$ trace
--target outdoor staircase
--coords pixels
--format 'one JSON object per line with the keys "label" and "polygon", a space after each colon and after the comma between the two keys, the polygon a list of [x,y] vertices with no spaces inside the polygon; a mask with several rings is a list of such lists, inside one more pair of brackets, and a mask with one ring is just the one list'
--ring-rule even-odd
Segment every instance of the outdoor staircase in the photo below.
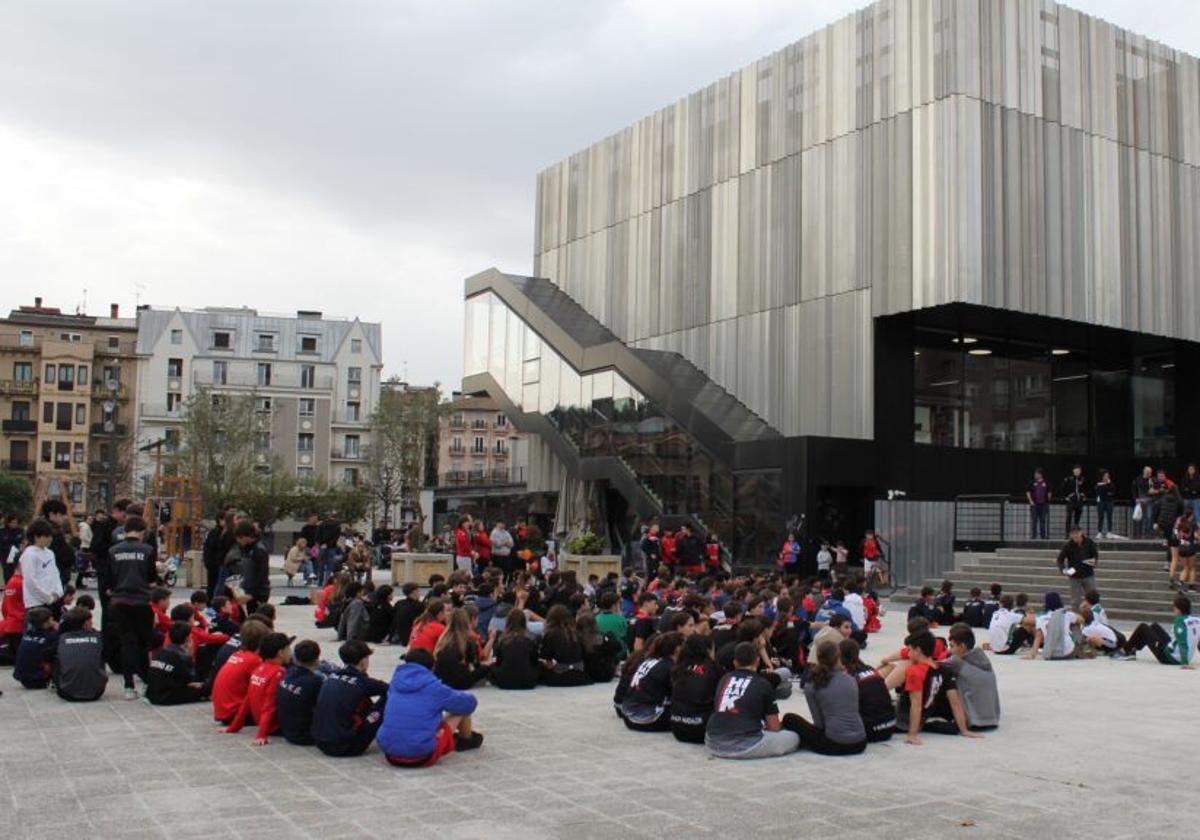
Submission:
{"label": "outdoor staircase", "polygon": [[[1169,621],[1172,616],[1171,602],[1174,596],[1166,581],[1166,573],[1161,570],[1167,552],[1159,542],[1099,541],[1099,560],[1096,570],[1095,584],[1109,618],[1132,621]],[[1031,606],[1040,608],[1045,592],[1056,591],[1065,597],[1069,594],[1069,579],[1060,574],[1055,563],[1060,543],[1052,541],[1032,541],[1011,544],[991,552],[955,551],[955,568],[940,578],[926,580],[923,585],[939,590],[943,578],[953,581],[958,605],[967,598],[972,587],[978,586],[986,594],[993,583],[1001,584],[1005,594],[1027,593]],[[910,604],[919,594],[920,586],[898,591],[891,600],[898,604]]]}

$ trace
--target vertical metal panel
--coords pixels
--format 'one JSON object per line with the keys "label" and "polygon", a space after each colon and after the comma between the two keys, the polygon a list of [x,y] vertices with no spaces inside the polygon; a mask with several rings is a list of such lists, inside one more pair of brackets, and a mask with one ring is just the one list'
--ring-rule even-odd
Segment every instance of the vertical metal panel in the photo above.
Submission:
{"label": "vertical metal panel", "polygon": [[939,577],[953,567],[954,502],[888,501],[876,500],[874,511],[875,530],[890,544],[889,555],[891,561],[893,582],[901,586],[917,585],[929,578]]}

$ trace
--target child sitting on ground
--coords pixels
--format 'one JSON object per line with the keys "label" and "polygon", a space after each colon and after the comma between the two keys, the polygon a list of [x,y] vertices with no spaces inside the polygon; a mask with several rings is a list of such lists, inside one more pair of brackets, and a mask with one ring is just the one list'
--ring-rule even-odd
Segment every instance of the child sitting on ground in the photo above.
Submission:
{"label": "child sitting on ground", "polygon": [[734,669],[721,678],[715,695],[714,710],[707,723],[705,743],[709,753],[715,757],[734,759],[751,759],[778,756],[793,752],[799,747],[800,737],[797,732],[783,727],[772,686],[756,672],[761,658],[753,642],[739,642],[734,649]]}
{"label": "child sitting on ground", "polygon": [[991,729],[999,725],[1000,705],[996,676],[991,663],[986,653],[975,647],[975,637],[973,629],[964,623],[957,623],[949,629],[948,644],[951,655],[943,664],[944,669],[954,675],[968,725],[973,730]]}
{"label": "child sitting on ground", "polygon": [[153,705],[169,706],[198,702],[206,698],[204,682],[195,674],[193,662],[194,654],[192,640],[194,629],[189,621],[174,621],[168,631],[166,644],[152,654],[147,679],[146,699]]}
{"label": "child sitting on ground", "polygon": [[77,607],[68,611],[59,626],[59,636],[53,670],[53,681],[59,698],[74,702],[91,702],[99,699],[107,688],[108,676],[104,661],[103,641],[100,633],[94,629],[90,610]]}
{"label": "child sitting on ground", "polygon": [[224,726],[228,726],[240,709],[248,690],[251,677],[262,661],[257,651],[262,640],[272,631],[263,621],[247,619],[243,624],[239,640],[240,644],[223,664],[217,664],[211,692],[214,720]]}
{"label": "child sitting on ground", "polygon": [[279,725],[276,714],[276,702],[277,692],[291,658],[291,644],[293,639],[282,633],[272,632],[263,638],[259,645],[258,653],[262,661],[252,674],[246,695],[236,715],[225,732],[237,734],[248,720],[258,725],[256,737],[251,744],[255,746],[267,745],[270,735],[279,731]]}
{"label": "child sitting on ground", "polygon": [[33,607],[26,613],[27,627],[20,640],[15,661],[13,677],[27,689],[46,689],[50,684],[57,649],[58,635],[58,626],[48,607]]}
{"label": "child sitting on ground", "polygon": [[897,706],[897,720],[907,726],[906,744],[921,745],[920,731],[926,731],[947,734],[958,734],[971,738],[983,737],[969,730],[954,677],[934,659],[935,637],[927,630],[907,636],[905,643],[909,653],[909,665],[905,673],[904,688]]}
{"label": "child sitting on ground", "polygon": [[319,669],[321,651],[317,641],[303,640],[294,646],[291,664],[279,685],[276,700],[276,713],[281,733],[289,743],[297,745],[311,745],[315,743],[311,734],[313,715],[320,689],[326,677]]}
{"label": "child sitting on ground", "polygon": [[1189,597],[1181,593],[1173,599],[1174,617],[1170,634],[1157,623],[1148,624],[1142,623],[1137,626],[1122,649],[1123,658],[1134,659],[1138,650],[1148,646],[1156,659],[1163,664],[1178,665],[1182,668],[1190,670],[1200,637],[1200,619],[1192,615],[1192,603]]}
{"label": "child sitting on ground", "polygon": [[378,735],[379,745],[390,765],[402,767],[428,767],[452,752],[476,749],[482,744],[483,734],[474,731],[471,716],[477,706],[476,698],[467,692],[455,690],[441,682],[433,673],[433,656],[423,649],[408,651],[404,662],[395,669],[387,694],[387,701]]}
{"label": "child sitting on ground", "polygon": [[388,685],[368,676],[369,658],[373,652],[365,642],[348,640],[339,647],[339,656],[345,666],[327,677],[320,689],[313,713],[312,735],[316,745],[324,754],[335,757],[350,757],[360,755],[369,748],[382,722],[382,715],[387,698]]}

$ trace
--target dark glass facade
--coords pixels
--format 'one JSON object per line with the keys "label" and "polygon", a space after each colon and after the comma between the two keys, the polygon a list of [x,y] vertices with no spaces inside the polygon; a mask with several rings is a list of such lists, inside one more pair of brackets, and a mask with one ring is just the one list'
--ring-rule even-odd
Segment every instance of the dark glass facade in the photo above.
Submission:
{"label": "dark glass facade", "polygon": [[1103,350],[1003,338],[955,330],[918,328],[913,331],[913,443],[947,447],[1047,454],[1169,458],[1176,456],[1175,355],[1170,351],[1122,356]]}

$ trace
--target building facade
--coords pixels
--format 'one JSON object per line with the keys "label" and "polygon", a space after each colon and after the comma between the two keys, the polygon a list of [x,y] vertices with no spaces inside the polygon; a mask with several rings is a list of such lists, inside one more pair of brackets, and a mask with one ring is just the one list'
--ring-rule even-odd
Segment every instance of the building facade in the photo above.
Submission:
{"label": "building facade", "polygon": [[[187,401],[198,392],[251,395],[263,420],[263,460],[275,455],[285,472],[301,477],[356,484],[365,480],[371,416],[379,400],[382,363],[380,324],[329,318],[316,311],[300,311],[293,317],[262,314],[249,308],[160,309],[144,306],[138,310],[137,350],[143,358],[138,385],[137,441],[139,450],[162,439],[170,446],[178,442]],[[145,491],[153,484],[154,464],[152,452],[140,452],[136,466],[137,485]]]}
{"label": "building facade", "polygon": [[1200,238],[1200,60],[1047,0],[879,1],[657,112],[547,169],[538,176],[533,279],[487,272],[467,280],[466,391],[490,393],[518,426],[538,432],[563,481],[599,482],[610,532],[619,534],[635,516],[661,513],[701,520],[743,561],[762,562],[776,551],[787,521],[804,514],[810,535],[855,541],[897,489],[912,503],[943,503],[963,494],[1020,492],[1036,466],[1055,479],[1080,462],[1090,475],[1107,466],[1123,490],[1144,462],[1173,471],[1200,453],[1196,379],[1200,366]]}
{"label": "building facade", "polygon": [[47,491],[69,497],[78,511],[104,506],[132,489],[133,441],[137,387],[136,319],[121,317],[115,303],[107,317],[63,313],[59,308],[44,306],[40,297],[30,306],[20,306],[0,322],[0,459],[0,470],[28,477],[36,487],[40,482]]}

